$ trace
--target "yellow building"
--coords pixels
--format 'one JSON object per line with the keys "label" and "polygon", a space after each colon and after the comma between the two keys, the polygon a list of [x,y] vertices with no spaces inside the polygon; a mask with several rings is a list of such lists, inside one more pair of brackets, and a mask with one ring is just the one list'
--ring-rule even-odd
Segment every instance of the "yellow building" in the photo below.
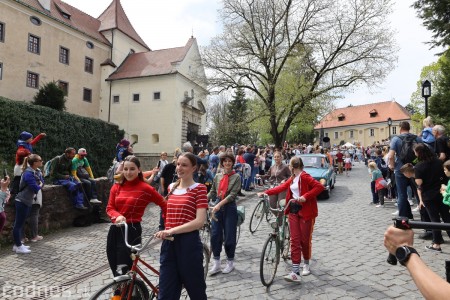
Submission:
{"label": "yellow building", "polygon": [[66,108],[68,112],[88,117],[97,118],[117,124],[126,131],[126,137],[133,141],[138,141],[135,147],[136,153],[154,154],[164,151],[171,151],[187,140],[195,141],[196,136],[206,132],[206,119],[204,106],[206,105],[206,82],[198,48],[195,38],[191,37],[185,46],[181,47],[156,51],[152,51],[133,28],[124,11],[119,0],[114,0],[97,19],[59,0],[1,0],[0,5],[0,96],[21,101],[32,101],[40,86],[55,80],[66,93]]}
{"label": "yellow building", "polygon": [[[377,143],[381,143],[385,140],[389,139],[389,135],[396,135],[400,133],[398,124],[402,121],[409,121],[411,125],[411,117],[409,112],[402,106],[394,101],[381,102],[356,106],[351,106],[334,110],[325,116],[314,128],[316,139],[315,144],[319,144],[323,143],[323,138],[328,137],[331,145],[339,145],[341,141],[348,142],[356,145],[367,146]],[[388,125],[388,119],[391,119],[391,126]]]}

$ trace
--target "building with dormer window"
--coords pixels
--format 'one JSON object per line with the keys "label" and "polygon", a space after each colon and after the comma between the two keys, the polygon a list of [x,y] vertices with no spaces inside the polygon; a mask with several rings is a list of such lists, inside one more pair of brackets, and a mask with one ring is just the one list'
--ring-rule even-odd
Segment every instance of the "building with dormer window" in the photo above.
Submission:
{"label": "building with dormer window", "polygon": [[113,0],[97,19],[60,0],[1,0],[0,5],[0,96],[20,101],[31,101],[42,85],[55,80],[66,94],[66,108],[68,112],[88,117],[97,118],[117,124],[125,130],[127,139],[138,142],[135,146],[135,153],[152,156],[164,151],[171,151],[187,140],[195,142],[197,136],[206,133],[206,79],[196,39],[191,37],[183,47],[160,50],[151,50],[133,27],[119,0]]}
{"label": "building with dormer window", "polygon": [[[356,106],[350,106],[334,110],[322,118],[322,119],[314,128],[316,139],[314,144],[320,144],[324,137],[330,138],[329,144],[333,145],[339,145],[342,141],[366,146],[389,139],[389,135],[394,135],[399,134],[399,128],[398,126],[401,121],[407,121],[411,122],[411,115],[405,108],[395,101],[384,101],[386,102],[375,103]],[[388,119],[392,119],[392,124],[390,127],[391,132],[389,133]]]}

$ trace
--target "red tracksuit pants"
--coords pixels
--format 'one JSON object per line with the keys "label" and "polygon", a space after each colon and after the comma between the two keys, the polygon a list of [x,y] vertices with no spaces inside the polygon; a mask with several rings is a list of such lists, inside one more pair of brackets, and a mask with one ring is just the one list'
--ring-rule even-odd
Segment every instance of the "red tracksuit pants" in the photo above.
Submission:
{"label": "red tracksuit pants", "polygon": [[289,222],[290,230],[291,256],[293,264],[300,264],[302,255],[305,260],[309,260],[311,257],[312,237],[313,227],[314,229],[315,218],[306,221],[301,217],[297,214],[289,214],[288,218]]}

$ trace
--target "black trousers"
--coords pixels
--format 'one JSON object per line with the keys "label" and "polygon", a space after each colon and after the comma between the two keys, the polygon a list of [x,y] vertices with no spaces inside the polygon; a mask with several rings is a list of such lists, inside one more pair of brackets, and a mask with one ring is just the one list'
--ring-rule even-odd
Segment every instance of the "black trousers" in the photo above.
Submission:
{"label": "black trousers", "polygon": [[[432,222],[436,222],[440,223],[442,218],[443,223],[450,223],[450,216],[449,207],[443,203],[441,195],[435,199],[428,201],[424,202],[427,211]],[[441,230],[432,230],[433,238],[433,243],[440,244],[444,242],[442,235]],[[450,237],[450,231],[447,231],[448,236]]]}
{"label": "black trousers", "polygon": [[[107,248],[106,246],[107,257],[111,270],[114,276],[122,275],[117,270],[117,265],[125,265],[129,267],[125,271],[131,270],[132,262],[131,255],[131,251],[126,245],[124,239],[125,234],[123,226],[110,226],[107,238]],[[141,243],[141,239],[142,229],[140,223],[128,223],[128,243],[131,245],[136,245]]]}

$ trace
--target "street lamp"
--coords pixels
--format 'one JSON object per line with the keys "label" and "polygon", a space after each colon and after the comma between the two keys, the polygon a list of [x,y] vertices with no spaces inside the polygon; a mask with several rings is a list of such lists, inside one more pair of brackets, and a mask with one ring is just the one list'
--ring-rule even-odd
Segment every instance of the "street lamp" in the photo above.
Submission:
{"label": "street lamp", "polygon": [[428,99],[431,95],[431,85],[430,81],[426,80],[422,83],[422,97],[426,98],[425,99],[425,117],[428,117]]}
{"label": "street lamp", "polygon": [[389,132],[389,142],[391,139],[391,133],[392,119],[389,117],[387,120],[388,127],[389,129],[388,134]]}

